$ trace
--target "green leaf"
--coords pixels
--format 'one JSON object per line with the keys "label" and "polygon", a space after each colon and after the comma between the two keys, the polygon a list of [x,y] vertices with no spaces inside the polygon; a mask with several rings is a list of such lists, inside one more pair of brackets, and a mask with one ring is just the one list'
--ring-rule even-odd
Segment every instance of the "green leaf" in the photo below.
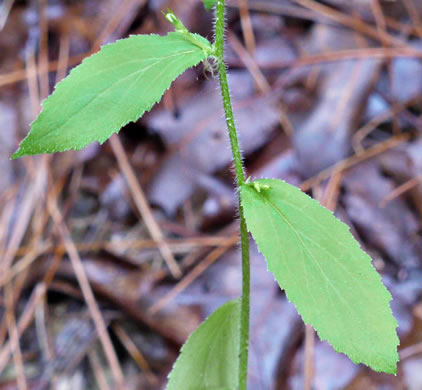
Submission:
{"label": "green leaf", "polygon": [[233,300],[220,307],[193,332],[184,345],[178,358],[169,376],[169,382],[166,390],[238,390],[238,373],[240,342],[240,300]]}
{"label": "green leaf", "polygon": [[[191,34],[202,46],[195,44],[182,33],[174,32],[166,36],[150,35],[136,35],[103,47],[100,52],[84,60],[82,64],[74,69],[67,78],[58,84],[53,94],[43,102],[43,111],[32,124],[30,133],[22,142],[19,149],[11,158],[42,153],[51,153],[73,149],[78,150],[95,141],[102,143],[127,123],[135,121],[159,101],[176,77],[189,68],[206,59],[212,51],[210,43],[199,35]],[[208,46],[209,52],[204,50]]]}
{"label": "green leaf", "polygon": [[240,188],[242,205],[248,228],[266,259],[270,270],[279,284],[285,291],[290,301],[294,303],[305,323],[310,324],[316,329],[321,339],[329,341],[336,351],[345,353],[356,363],[363,363],[378,371],[396,373],[398,338],[396,334],[397,323],[392,314],[390,306],[391,295],[381,282],[381,278],[372,265],[370,257],[363,252],[346,225],[334,217],[331,211],[324,208],[317,202],[296,188],[280,180],[262,179],[244,185]]}
{"label": "green leaf", "polygon": [[216,4],[217,0],[203,0],[205,8],[208,10],[209,10]]}

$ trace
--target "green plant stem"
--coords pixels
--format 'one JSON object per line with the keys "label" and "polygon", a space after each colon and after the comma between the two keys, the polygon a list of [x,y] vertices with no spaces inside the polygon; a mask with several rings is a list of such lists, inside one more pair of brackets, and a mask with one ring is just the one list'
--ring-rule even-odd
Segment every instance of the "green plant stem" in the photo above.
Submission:
{"label": "green plant stem", "polygon": [[[216,6],[216,17],[215,44],[220,84],[228,132],[230,140],[234,163],[237,183],[238,188],[245,182],[245,177],[242,160],[234,118],[230,95],[224,58],[225,20],[225,4],[224,0],[218,0]],[[239,199],[239,208],[242,258],[242,289],[240,335],[239,383],[239,390],[247,390],[248,359],[249,329],[250,301],[250,268],[249,245],[249,238],[243,211]]]}

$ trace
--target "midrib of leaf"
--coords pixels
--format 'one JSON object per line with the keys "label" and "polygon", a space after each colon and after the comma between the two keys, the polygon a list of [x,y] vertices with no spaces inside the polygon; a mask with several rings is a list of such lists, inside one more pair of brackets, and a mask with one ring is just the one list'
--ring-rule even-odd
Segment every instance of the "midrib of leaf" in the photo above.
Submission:
{"label": "midrib of leaf", "polygon": [[[318,308],[319,313],[320,311],[320,307],[315,300],[315,298],[311,291],[309,284],[309,278],[308,269],[305,262],[301,261],[303,272],[305,276],[308,292],[310,293],[307,295],[311,296],[314,303],[314,307]],[[264,200],[264,202],[268,202],[274,209],[279,211],[279,214],[289,227],[291,225],[285,215],[270,201],[263,196],[262,193],[258,193]],[[294,272],[292,272],[289,261],[285,259],[284,263],[289,270],[288,272],[292,275],[294,275]],[[273,218],[269,218],[272,224],[275,232],[277,231],[277,227],[274,223]],[[279,247],[282,248],[279,235],[276,234],[275,236],[279,244]],[[285,252],[284,250],[280,250],[280,252],[284,257]],[[296,230],[292,227],[293,233]],[[303,251],[303,246],[301,246],[301,250]]]}
{"label": "midrib of leaf", "polygon": [[[316,264],[321,271],[328,283],[323,283],[323,287],[326,291],[327,296],[330,301],[330,306],[335,310],[331,310],[336,313],[337,317],[339,318],[336,308],[331,299],[331,295],[328,289],[329,285],[336,292],[340,299],[346,303],[348,310],[352,313],[352,317],[358,318],[344,299],[337,291],[335,287],[331,284],[328,278],[325,274],[320,267],[318,263],[307,249],[301,238],[301,237],[289,220],[279,208],[270,200],[266,198],[263,193],[256,193],[268,204],[269,204],[291,229],[298,239],[301,244],[301,250],[307,252],[311,258],[314,264]],[[312,300],[314,304],[313,307],[321,314],[320,306],[315,299],[314,295],[311,292],[309,284],[310,277],[309,274],[309,270],[306,264],[306,261],[302,260],[301,263],[307,286],[307,289],[309,293],[308,295]],[[274,225],[274,218],[269,218],[273,226],[275,231],[277,230],[277,226]],[[279,244],[280,249],[281,248],[280,237],[276,234],[275,236]],[[283,261],[287,268],[291,268],[290,267],[289,261]],[[294,275],[290,269],[289,274]],[[279,251],[284,255],[285,251]],[[336,322],[337,332],[339,328]],[[359,318],[359,323],[362,324],[361,320]],[[286,294],[289,295],[287,291],[286,290]],[[315,285],[320,283],[314,283]]]}
{"label": "midrib of leaf", "polygon": [[[304,234],[303,237],[312,243],[325,253],[329,257],[338,265],[354,280],[358,282],[362,285],[366,287],[362,282],[362,279],[357,277],[339,260],[328,251],[325,247],[321,246],[318,242],[314,240],[309,236]],[[319,222],[315,219],[310,219],[309,216],[300,209],[290,202],[283,198],[283,202],[293,208],[299,213],[303,216],[311,223],[318,225],[322,229],[320,230],[325,230],[325,227],[319,224]],[[341,241],[337,241],[337,244],[341,245],[343,248],[348,249]],[[368,294],[365,288],[360,291],[366,295]],[[272,206],[276,209],[282,214],[281,210],[272,204]],[[286,216],[286,223],[289,222]],[[289,227],[290,225],[294,230],[294,228],[290,223]],[[269,199],[267,200],[272,203]]]}
{"label": "midrib of leaf", "polygon": [[[334,285],[332,283],[319,264],[307,247],[303,241],[301,236],[295,228],[290,222],[288,218],[284,214],[271,200],[264,196],[265,192],[257,192],[260,197],[268,204],[274,209],[292,230],[298,239],[301,245],[301,247],[308,255],[308,256],[321,272],[327,282],[324,286],[329,286],[344,304],[345,306],[355,319],[362,325],[362,321],[360,318]],[[335,260],[338,264],[342,264],[335,257],[330,254],[330,257]],[[306,238],[312,241],[305,233],[304,235]],[[330,295],[327,290],[328,297]],[[351,273],[346,269],[349,274]]]}
{"label": "midrib of leaf", "polygon": [[[167,59],[182,54],[188,54],[193,53],[196,51],[194,50],[190,50],[188,51],[180,52],[164,57],[146,57],[141,59],[137,59],[131,60],[124,62],[124,66],[125,65],[133,63],[142,63],[146,61],[154,60],[158,60],[158,61]],[[105,73],[115,68],[122,66],[122,65],[123,64],[119,63],[117,64],[113,64],[109,67],[105,68],[103,68],[101,72],[96,72],[96,76],[101,75],[99,74]],[[143,45],[143,50],[147,49],[145,42]],[[167,46],[166,44],[160,43],[160,47]],[[91,56],[86,59],[91,60]],[[175,44],[173,43],[168,46],[172,46]],[[99,52],[95,54],[99,54],[101,52]],[[153,46],[155,45],[150,45]]]}
{"label": "midrib of leaf", "polygon": [[[135,63],[140,64],[144,62],[154,60],[159,60],[163,58],[155,57],[149,57],[147,58],[131,60],[128,61],[123,63],[115,63],[108,67],[104,67],[100,70],[102,71],[96,71],[95,73],[96,78],[104,73],[107,73],[114,69],[131,64]],[[189,53],[191,52],[193,51],[189,51]]]}
{"label": "midrib of leaf", "polygon": [[[317,246],[322,250],[335,262],[354,279],[361,282],[361,279],[357,278],[348,268],[344,266],[344,264],[340,261],[328,251],[317,242],[313,240],[310,236],[304,234],[303,236],[308,240]],[[288,225],[293,230],[300,240],[304,247],[306,247],[301,239],[299,234],[294,227],[289,221],[287,217],[283,213],[275,204],[261,194],[260,194],[263,198],[266,201],[276,210],[285,221]],[[285,199],[282,201],[293,208],[304,217],[313,224],[318,225],[322,230],[326,230],[324,226],[319,224],[319,222],[315,219],[310,219],[308,215],[301,210],[292,203],[289,202]],[[345,246],[343,242],[337,240],[337,244],[341,245],[344,249],[350,249]],[[310,200],[314,201],[313,199]]]}
{"label": "midrib of leaf", "polygon": [[317,265],[321,272],[324,276],[328,283],[330,283],[329,279],[321,268],[317,261],[309,251],[303,241],[301,236],[295,228],[290,222],[288,218],[284,214],[273,202],[260,193],[259,192],[259,196],[261,196],[264,200],[267,203],[275,210],[290,228],[296,236],[301,245],[302,249],[306,251],[314,263],[316,265]]}
{"label": "midrib of leaf", "polygon": [[[326,228],[325,226],[320,224],[318,220],[314,219],[310,219],[308,215],[302,211],[307,208],[306,207],[303,209],[298,208],[295,204],[290,202],[285,199],[283,199],[284,204],[285,203],[296,210],[296,212],[300,213],[302,215],[312,223],[316,225],[322,230],[326,232]],[[339,242],[340,245],[344,248],[346,248],[342,242]],[[310,199],[311,201],[316,203],[318,202],[311,198]]]}
{"label": "midrib of leaf", "polygon": [[[190,54],[195,52],[195,50],[191,50],[177,53],[166,57],[162,57],[157,61],[153,63],[147,67],[134,72],[122,78],[120,78],[108,86],[98,94],[95,95],[91,100],[86,103],[82,109],[74,113],[63,122],[59,125],[45,134],[44,137],[47,137],[53,133],[59,130],[64,126],[77,115],[81,113],[87,109],[93,103],[98,99],[108,92],[112,88],[124,81],[133,77],[137,74],[137,78],[131,86],[135,85],[140,76],[146,71],[160,62],[176,56],[176,61],[180,55],[186,54]],[[152,81],[154,81],[165,72],[162,69],[157,78],[155,76]],[[164,69],[167,69],[168,65],[173,65],[175,61],[168,63]],[[131,89],[129,87],[124,96],[128,96],[127,95]]]}

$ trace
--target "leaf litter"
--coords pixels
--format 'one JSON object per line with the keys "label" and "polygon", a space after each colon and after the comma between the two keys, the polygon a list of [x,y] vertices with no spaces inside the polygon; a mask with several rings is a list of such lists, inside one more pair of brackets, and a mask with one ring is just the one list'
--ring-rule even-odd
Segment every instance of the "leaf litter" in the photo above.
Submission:
{"label": "leaf litter", "polygon": [[[156,243],[152,240],[108,144],[85,151],[54,156],[47,189],[31,211],[28,224],[19,223],[20,210],[26,205],[23,192],[39,160],[10,162],[7,158],[28,130],[26,118],[31,118],[35,95],[33,69],[26,52],[49,57],[49,84],[51,92],[57,69],[65,73],[98,45],[139,33],[165,34],[169,29],[160,12],[170,7],[194,31],[208,36],[212,18],[197,1],[133,1],[127,8],[115,0],[75,2],[61,1],[46,6],[45,13],[22,1],[13,5],[0,37],[2,59],[0,67],[1,125],[0,176],[0,253],[5,253],[18,229],[22,229],[22,241],[14,253],[12,266],[19,271],[11,280],[15,296],[14,306],[24,364],[24,373],[15,370],[13,354],[5,354],[8,341],[4,310],[0,311],[0,388],[16,388],[23,374],[30,389],[54,378],[64,388],[93,388],[101,376],[110,378],[110,370],[98,339],[98,331],[87,319],[87,310],[61,243],[48,221],[47,199],[56,198],[80,255],[119,357],[127,388],[161,389],[179,348],[191,331],[219,305],[238,296],[240,283],[238,250],[227,247],[227,228],[236,216],[235,202],[225,197],[233,186],[228,146],[215,81],[205,79],[201,67],[191,70],[175,82],[162,103],[143,119],[121,130],[121,139],[142,188],[148,193],[154,216],[170,243],[170,247],[186,276],[209,255],[217,259],[175,297],[158,313],[150,316],[147,311],[178,284],[167,272]],[[373,258],[393,296],[393,311],[398,319],[403,358],[397,378],[376,375],[332,352],[327,345],[316,340],[314,384],[327,388],[420,388],[420,309],[418,303],[422,283],[421,260],[422,183],[416,181],[394,198],[396,190],[422,174],[421,130],[416,119],[421,114],[420,61],[410,58],[335,60],[337,51],[383,48],[383,40],[367,30],[380,31],[370,1],[342,2],[326,1],[337,16],[303,1],[252,0],[249,5],[257,47],[255,59],[271,88],[269,94],[261,94],[243,60],[232,50],[229,55],[230,79],[236,115],[249,176],[276,176],[298,185],[308,178],[318,178],[320,171],[355,155],[354,168],[334,172],[340,179],[337,211]],[[254,274],[253,289],[250,389],[304,388],[304,332],[300,321],[265,270],[256,249],[252,257]],[[421,44],[421,5],[415,0],[379,1],[389,35],[420,51]],[[355,149],[357,136],[363,151],[402,134],[409,138],[393,149],[371,157]],[[151,371],[141,367],[114,331],[114,325],[123,326],[136,351],[144,357]],[[228,28],[243,43],[242,24],[235,3],[228,11]],[[322,54],[332,56],[334,61],[299,67],[293,61]],[[48,45],[39,45],[38,19],[48,21]],[[316,181],[311,193],[316,197],[327,188],[326,180]],[[365,24],[345,25],[339,15],[363,19]],[[53,347],[70,341],[74,348],[62,355]],[[55,358],[58,368],[73,360],[70,371],[48,369]],[[295,132],[287,134],[279,115],[286,116]],[[41,281],[47,285],[46,301],[37,297]],[[380,113],[386,117],[372,129],[366,125]],[[92,345],[100,360],[94,366],[87,345]],[[380,102],[381,112],[368,111],[370,103]],[[32,257],[34,245],[42,252]],[[72,36],[66,49],[66,35]]]}

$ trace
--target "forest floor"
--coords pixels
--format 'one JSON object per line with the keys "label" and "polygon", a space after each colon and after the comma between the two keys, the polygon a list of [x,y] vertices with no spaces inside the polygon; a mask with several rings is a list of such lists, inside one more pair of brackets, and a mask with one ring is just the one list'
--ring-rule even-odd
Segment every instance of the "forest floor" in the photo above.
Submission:
{"label": "forest floor", "polygon": [[[241,284],[238,222],[231,159],[217,79],[200,65],[178,78],[157,107],[102,145],[94,144],[81,151],[9,161],[41,107],[40,103],[71,68],[105,44],[135,34],[165,34],[173,29],[161,13],[170,7],[191,30],[212,39],[213,12],[206,12],[200,0],[41,0],[37,1],[3,0],[0,13],[0,390],[25,389],[112,389],[121,380],[125,389],[162,389],[181,345],[200,322],[226,301],[239,296]],[[266,268],[264,259],[252,244],[252,313],[249,386],[250,390],[303,389],[305,382],[313,382],[313,389],[422,389],[422,3],[418,0],[324,0],[233,0],[228,3],[227,61],[235,114],[248,176],[282,178],[314,196],[351,227],[393,295],[392,307],[399,324],[400,360],[397,376],[374,373],[364,366],[357,366],[307,329]]]}

